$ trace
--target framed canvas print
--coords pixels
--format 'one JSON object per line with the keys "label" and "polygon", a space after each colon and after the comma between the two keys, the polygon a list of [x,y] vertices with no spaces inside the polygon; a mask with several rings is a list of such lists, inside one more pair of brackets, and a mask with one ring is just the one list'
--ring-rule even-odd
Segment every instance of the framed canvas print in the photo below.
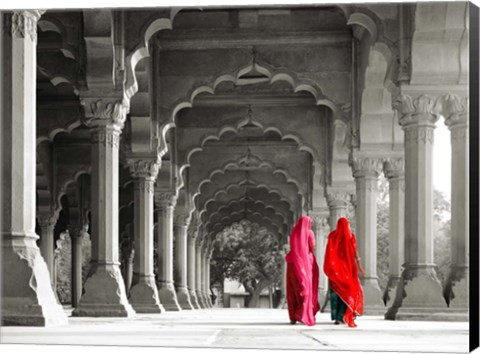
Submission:
{"label": "framed canvas print", "polygon": [[15,351],[18,344],[50,345],[72,346],[70,350],[104,350],[104,346],[115,346],[115,350],[187,350],[192,352],[230,350],[437,353],[469,352],[478,347],[478,219],[478,83],[478,6],[466,1],[437,2],[239,3],[151,4],[139,3],[77,4],[73,7],[13,4],[1,11],[2,202],[0,349]]}

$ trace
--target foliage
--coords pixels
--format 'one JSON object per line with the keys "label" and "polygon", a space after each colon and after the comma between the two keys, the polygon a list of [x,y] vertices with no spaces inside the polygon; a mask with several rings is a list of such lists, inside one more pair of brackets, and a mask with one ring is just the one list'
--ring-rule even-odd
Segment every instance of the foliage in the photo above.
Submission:
{"label": "foliage", "polygon": [[451,206],[450,201],[448,201],[443,193],[437,190],[434,190],[433,201],[434,206],[433,221],[434,245],[434,262],[437,267],[437,274],[442,285],[447,278],[451,262]]}
{"label": "foliage", "polygon": [[234,223],[216,235],[214,250],[212,257],[211,268],[211,284],[220,288],[224,279],[228,279],[235,280],[241,283],[249,294],[247,301],[247,307],[255,307],[257,303],[261,291],[272,283],[279,281],[281,274],[281,269],[280,265],[283,260],[279,243],[265,228],[260,228],[258,224],[249,221],[245,219],[237,223]]}

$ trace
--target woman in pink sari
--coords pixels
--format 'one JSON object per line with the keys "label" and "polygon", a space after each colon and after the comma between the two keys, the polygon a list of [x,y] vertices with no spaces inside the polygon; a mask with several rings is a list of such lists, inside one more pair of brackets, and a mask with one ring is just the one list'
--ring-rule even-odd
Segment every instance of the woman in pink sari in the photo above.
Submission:
{"label": "woman in pink sari", "polygon": [[290,252],[286,255],[287,269],[287,297],[288,309],[291,325],[299,321],[309,326],[315,325],[315,314],[319,311],[318,294],[319,269],[314,255],[315,243],[315,239],[313,231],[311,230],[312,220],[306,216],[301,216],[293,228],[290,237]]}

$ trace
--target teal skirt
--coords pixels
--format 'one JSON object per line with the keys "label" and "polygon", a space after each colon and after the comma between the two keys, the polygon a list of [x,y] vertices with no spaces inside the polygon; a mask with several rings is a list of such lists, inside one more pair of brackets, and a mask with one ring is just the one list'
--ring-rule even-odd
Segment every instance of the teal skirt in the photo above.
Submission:
{"label": "teal skirt", "polygon": [[331,318],[334,322],[336,320],[340,321],[343,321],[343,317],[345,313],[347,306],[335,292],[330,288],[329,287],[329,291],[331,310]]}

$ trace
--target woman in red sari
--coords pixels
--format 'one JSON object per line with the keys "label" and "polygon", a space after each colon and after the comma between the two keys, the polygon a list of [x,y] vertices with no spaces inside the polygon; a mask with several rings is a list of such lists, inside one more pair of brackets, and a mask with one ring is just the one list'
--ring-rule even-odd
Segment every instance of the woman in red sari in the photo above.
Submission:
{"label": "woman in red sari", "polygon": [[[336,229],[329,234],[324,262],[324,271],[329,281],[329,287],[334,293],[331,299],[335,301],[337,295],[340,299],[338,309],[336,307],[336,302],[332,300],[332,319],[336,320],[335,324],[338,324],[338,318],[334,318],[335,312],[344,310],[343,321],[350,327],[356,327],[354,320],[355,317],[363,314],[363,294],[358,275],[358,270],[364,275],[364,271],[361,266],[355,236],[350,230],[349,224],[347,219],[342,217],[338,220]],[[342,301],[345,305],[342,309]]]}
{"label": "woman in red sari", "polygon": [[311,230],[312,220],[306,216],[301,216],[293,228],[290,237],[290,252],[286,255],[287,269],[287,299],[288,309],[291,325],[299,321],[309,326],[315,325],[315,314],[319,311],[318,294],[319,269],[314,255],[315,243],[315,239],[313,231]]}

